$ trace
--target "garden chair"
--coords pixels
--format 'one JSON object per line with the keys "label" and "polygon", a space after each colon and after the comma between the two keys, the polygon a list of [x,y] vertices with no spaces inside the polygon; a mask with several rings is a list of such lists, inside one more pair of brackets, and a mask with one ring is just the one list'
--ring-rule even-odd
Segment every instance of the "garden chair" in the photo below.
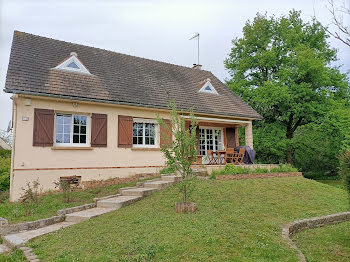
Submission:
{"label": "garden chair", "polygon": [[239,165],[243,163],[243,159],[245,154],[245,148],[241,148],[240,147],[239,152],[234,152],[233,156],[233,160],[234,160],[236,165]]}
{"label": "garden chair", "polygon": [[233,163],[234,149],[235,148],[227,148],[226,151],[225,159],[225,163]]}
{"label": "garden chair", "polygon": [[207,150],[207,156],[209,163],[208,161],[209,166],[211,164],[216,164],[218,163],[218,159],[216,157],[214,152],[212,151],[214,150]]}

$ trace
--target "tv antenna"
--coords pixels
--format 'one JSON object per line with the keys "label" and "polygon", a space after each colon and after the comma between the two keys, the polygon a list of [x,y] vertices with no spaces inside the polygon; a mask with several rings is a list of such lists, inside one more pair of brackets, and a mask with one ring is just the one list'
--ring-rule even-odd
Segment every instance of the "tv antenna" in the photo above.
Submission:
{"label": "tv antenna", "polygon": [[194,33],[196,34],[188,40],[192,40],[197,38],[197,52],[198,60],[197,65],[200,65],[199,60],[199,44],[200,34],[197,32],[198,33]]}

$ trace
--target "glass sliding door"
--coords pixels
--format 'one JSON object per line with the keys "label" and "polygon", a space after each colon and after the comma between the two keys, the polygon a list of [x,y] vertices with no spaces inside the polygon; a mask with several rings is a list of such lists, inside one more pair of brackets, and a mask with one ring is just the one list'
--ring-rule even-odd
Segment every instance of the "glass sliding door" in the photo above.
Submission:
{"label": "glass sliding door", "polygon": [[223,139],[222,131],[221,129],[209,128],[200,128],[199,131],[200,135],[199,142],[200,151],[200,155],[206,155],[208,149],[209,150],[213,150],[214,152],[218,150],[222,150],[223,148],[223,143],[222,139]]}

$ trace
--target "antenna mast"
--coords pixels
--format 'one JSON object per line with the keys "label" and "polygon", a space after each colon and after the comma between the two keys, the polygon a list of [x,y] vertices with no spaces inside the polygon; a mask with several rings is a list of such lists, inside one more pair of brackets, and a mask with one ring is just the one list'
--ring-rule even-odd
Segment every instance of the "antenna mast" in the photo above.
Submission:
{"label": "antenna mast", "polygon": [[198,61],[197,65],[200,65],[199,60],[200,62],[199,57],[199,43],[200,35],[197,31],[197,33],[195,33],[195,35],[191,38],[188,40],[192,40],[196,38],[197,38],[197,50],[198,54],[197,52],[198,57]]}

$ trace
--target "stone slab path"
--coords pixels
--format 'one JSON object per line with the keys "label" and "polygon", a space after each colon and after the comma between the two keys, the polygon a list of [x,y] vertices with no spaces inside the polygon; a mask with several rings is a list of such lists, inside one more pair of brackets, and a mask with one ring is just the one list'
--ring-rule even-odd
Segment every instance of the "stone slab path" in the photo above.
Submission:
{"label": "stone slab path", "polygon": [[31,239],[46,234],[56,231],[62,228],[67,227],[104,214],[118,209],[131,204],[145,197],[150,195],[154,192],[169,186],[176,182],[181,181],[181,176],[177,176],[167,175],[168,176],[163,176],[159,179],[155,180],[149,180],[144,183],[140,183],[141,187],[131,187],[119,189],[120,195],[102,199],[97,201],[97,207],[92,208],[68,214],[66,214],[66,218],[64,222],[54,224],[37,229],[10,234],[3,236],[2,237],[4,245],[0,245],[0,253],[8,251],[8,247],[16,247],[21,246]]}
{"label": "stone slab path", "polygon": [[37,229],[7,235],[2,237],[4,244],[8,244],[6,245],[12,247],[16,246],[20,246],[27,242],[29,240],[38,236],[50,233],[71,225],[76,224],[76,222],[61,222],[52,225]]}

